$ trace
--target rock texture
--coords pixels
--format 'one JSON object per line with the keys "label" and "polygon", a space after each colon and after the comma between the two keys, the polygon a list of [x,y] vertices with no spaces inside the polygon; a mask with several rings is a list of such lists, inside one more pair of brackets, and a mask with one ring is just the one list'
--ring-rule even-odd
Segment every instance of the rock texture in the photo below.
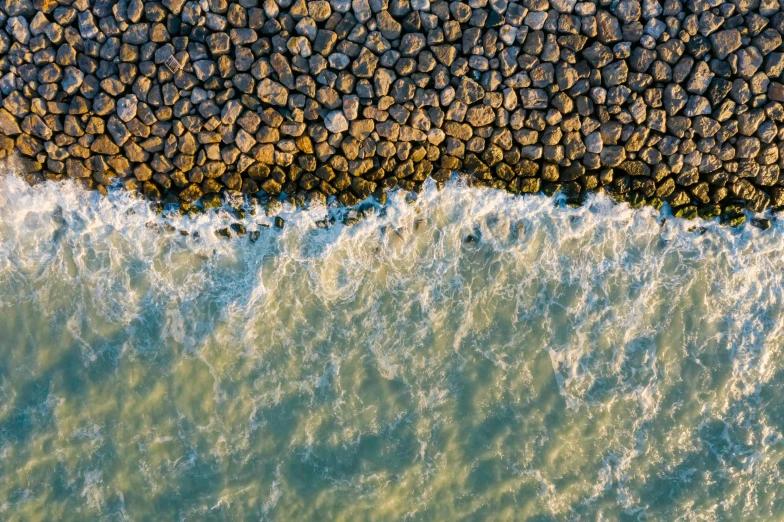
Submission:
{"label": "rock texture", "polygon": [[118,182],[153,199],[179,199],[186,208],[200,200],[213,202],[219,193],[340,199],[346,206],[395,186],[417,191],[428,176],[444,182],[455,170],[472,175],[473,182],[519,193],[563,191],[576,202],[589,190],[606,190],[634,205],[670,203],[676,216],[721,216],[732,224],[742,220],[742,211],[784,206],[784,48],[784,11],[778,0],[471,0],[463,1],[423,0],[0,0],[0,157],[17,151],[30,182],[74,178],[97,190]]}

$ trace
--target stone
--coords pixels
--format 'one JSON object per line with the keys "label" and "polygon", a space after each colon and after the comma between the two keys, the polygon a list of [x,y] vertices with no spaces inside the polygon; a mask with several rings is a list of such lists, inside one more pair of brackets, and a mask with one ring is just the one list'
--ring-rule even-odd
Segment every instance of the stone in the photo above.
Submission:
{"label": "stone", "polygon": [[17,42],[22,45],[26,45],[30,42],[31,35],[28,22],[23,16],[15,16],[8,19],[6,23],[6,32]]}
{"label": "stone", "polygon": [[342,111],[337,110],[331,112],[325,117],[324,124],[327,129],[328,130],[333,133],[340,133],[349,130],[349,123]]}
{"label": "stone", "polygon": [[467,105],[472,104],[484,98],[485,92],[483,88],[476,82],[466,77],[463,77],[457,90],[456,95],[456,99]]}
{"label": "stone", "polygon": [[424,35],[420,33],[408,33],[403,36],[400,43],[399,49],[403,56],[413,56],[419,53],[426,45],[426,40]]}
{"label": "stone", "polygon": [[205,59],[206,60],[199,60],[193,63],[193,69],[194,73],[199,80],[203,82],[207,81],[215,75],[217,70],[216,65],[214,61]]}
{"label": "stone", "polygon": [[438,61],[446,67],[450,67],[454,62],[457,55],[457,51],[454,45],[440,45],[438,46],[431,47],[431,50]]}
{"label": "stone", "polygon": [[81,86],[84,80],[84,73],[76,67],[69,66],[65,68],[61,84],[64,92],[70,95],[75,93]]}
{"label": "stone", "polygon": [[136,117],[138,105],[138,100],[134,94],[130,94],[117,101],[117,116],[124,122],[128,122]]}
{"label": "stone", "polygon": [[15,149],[29,161],[25,167],[53,178],[70,174],[102,187],[118,175],[150,197],[178,197],[184,205],[220,192],[288,194],[312,190],[348,205],[396,185],[415,191],[429,175],[443,182],[454,169],[474,174],[479,184],[521,192],[564,190],[571,199],[602,185],[635,205],[667,197],[680,216],[724,209],[732,197],[743,199],[751,210],[781,205],[779,128],[784,124],[784,54],[781,50],[784,17],[775,1],[721,3],[717,0],[622,0],[595,2],[576,0],[474,0],[447,2],[422,0],[162,0],[158,2],[95,0],[0,0],[0,157]]}
{"label": "stone", "polygon": [[625,61],[618,61],[610,64],[601,69],[602,80],[605,87],[609,88],[626,82],[628,75],[628,67]]}
{"label": "stone", "polygon": [[742,159],[748,159],[756,157],[762,147],[759,141],[756,137],[742,137],[738,139],[736,147],[736,157]]}
{"label": "stone", "polygon": [[520,102],[523,108],[528,109],[546,109],[548,100],[546,92],[542,89],[522,89],[520,92]]}
{"label": "stone", "polygon": [[603,141],[600,132],[594,132],[586,136],[585,141],[586,152],[594,153],[598,154],[602,152],[603,148]]}
{"label": "stone", "polygon": [[0,107],[0,135],[11,136],[19,134],[22,132],[17,121],[12,114],[5,109]]}
{"label": "stone", "polygon": [[621,40],[623,36],[620,25],[619,20],[606,11],[599,11],[596,16],[598,37],[601,42],[605,44],[616,42]]}
{"label": "stone", "polygon": [[736,29],[729,29],[727,30],[720,31],[710,36],[711,46],[715,57],[720,60],[724,60],[726,58],[732,53],[741,47],[742,43],[740,32]]}
{"label": "stone", "polygon": [[402,28],[401,24],[391,16],[387,10],[383,10],[376,15],[376,21],[377,21],[379,30],[384,38],[390,40],[394,40],[399,38],[401,34]]}
{"label": "stone", "polygon": [[495,112],[491,106],[487,105],[473,106],[469,108],[466,114],[466,119],[468,123],[475,127],[480,127],[490,125],[495,119]]}
{"label": "stone", "polygon": [[352,64],[352,73],[358,78],[373,78],[378,63],[378,59],[375,54],[366,48],[363,48],[359,56]]}
{"label": "stone", "polygon": [[308,39],[304,37],[291,37],[287,43],[287,49],[294,55],[298,55],[306,58],[311,56],[312,52],[310,43]]}
{"label": "stone", "polygon": [[324,22],[330,17],[331,13],[331,7],[329,2],[323,0],[307,1],[309,15],[318,23],[320,22]]}
{"label": "stone", "polygon": [[257,90],[257,94],[260,100],[263,102],[279,106],[285,106],[288,100],[289,94],[288,89],[279,83],[267,78],[265,78],[260,82]]}
{"label": "stone", "polygon": [[572,13],[577,2],[577,0],[551,0],[550,3],[551,7],[557,11],[563,13]]}
{"label": "stone", "polygon": [[742,49],[737,52],[737,64],[738,74],[743,78],[748,79],[752,77],[762,65],[763,61],[763,57],[759,50],[752,46]]}

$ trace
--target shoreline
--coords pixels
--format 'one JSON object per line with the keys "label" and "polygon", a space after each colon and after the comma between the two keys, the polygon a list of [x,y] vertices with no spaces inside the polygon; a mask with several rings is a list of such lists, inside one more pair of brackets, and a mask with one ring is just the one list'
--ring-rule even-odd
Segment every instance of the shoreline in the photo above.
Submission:
{"label": "shoreline", "polygon": [[230,0],[105,3],[100,1],[69,6],[46,0],[4,0],[0,10],[0,159],[15,152],[28,182],[73,178],[85,187],[102,191],[117,183],[152,200],[178,200],[185,211],[197,204],[209,208],[238,195],[322,201],[334,197],[348,208],[373,195],[382,202],[386,191],[397,186],[416,193],[428,177],[442,184],[458,170],[471,177],[471,184],[522,193],[563,194],[575,204],[599,189],[633,206],[670,204],[674,217],[719,219],[733,226],[744,222],[746,209],[757,213],[784,206],[784,178],[779,179],[784,147],[784,84],[784,13],[781,5],[669,0],[664,2],[548,0],[443,2],[392,0],[272,1]]}
{"label": "shoreline", "polygon": [[[339,225],[349,227],[374,216],[384,216],[390,207],[404,202],[408,205],[419,205],[432,200],[432,189],[438,194],[444,191],[467,190],[474,193],[476,198],[488,197],[493,202],[497,196],[509,198],[507,203],[516,207],[518,199],[531,197],[549,201],[553,207],[566,211],[579,208],[596,209],[602,213],[610,209],[616,214],[650,209],[655,213],[651,216],[659,226],[664,227],[673,220],[694,224],[685,231],[704,233],[710,224],[741,230],[747,225],[764,231],[769,229],[779,220],[778,213],[769,209],[760,214],[740,208],[732,223],[720,216],[704,218],[698,215],[693,218],[678,217],[667,201],[656,206],[648,205],[631,206],[629,202],[620,200],[611,193],[600,190],[589,192],[579,202],[569,198],[567,194],[560,192],[553,195],[540,194],[514,194],[490,187],[476,187],[470,175],[456,173],[444,183],[429,179],[423,183],[419,192],[402,190],[398,187],[385,191],[381,200],[372,195],[353,206],[346,206],[335,198],[310,200],[302,195],[275,198],[264,195],[251,197],[238,193],[225,193],[209,201],[213,204],[204,205],[201,201],[187,208],[177,199],[152,201],[137,192],[129,192],[120,185],[104,187],[105,191],[96,195],[99,199],[90,199],[94,204],[105,198],[118,203],[112,196],[128,197],[144,205],[152,217],[163,218],[160,222],[153,219],[146,224],[154,229],[179,230],[177,224],[181,219],[200,220],[202,216],[219,219],[212,231],[218,237],[256,240],[261,230],[268,229],[281,231],[289,227],[299,212],[323,212],[323,216],[313,220],[314,227],[327,230]],[[11,170],[10,175],[34,190],[48,183],[72,183],[69,193],[74,187],[86,196],[96,192],[73,180],[68,179],[57,182],[45,181],[31,184],[18,172]],[[127,203],[120,203],[120,208],[126,208]],[[471,243],[470,233],[465,239]],[[183,236],[190,235],[181,230]],[[481,193],[489,190],[486,196]],[[1,168],[4,160],[0,160]]]}

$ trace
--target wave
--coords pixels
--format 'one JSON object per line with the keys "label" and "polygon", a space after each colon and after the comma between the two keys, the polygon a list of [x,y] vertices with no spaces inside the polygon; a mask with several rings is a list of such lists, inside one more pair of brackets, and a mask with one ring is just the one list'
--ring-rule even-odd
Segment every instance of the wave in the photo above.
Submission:
{"label": "wave", "polygon": [[30,187],[15,175],[0,177],[0,332],[0,476],[0,514],[71,519],[79,508],[97,518],[363,518],[374,519],[495,518],[770,519],[783,492],[779,464],[784,420],[777,399],[782,386],[784,226],[774,219],[769,230],[671,218],[667,210],[634,209],[597,194],[575,209],[562,200],[471,188],[455,178],[441,190],[429,181],[420,195],[392,192],[386,206],[367,201],[362,209],[281,207],[282,228],[260,208],[169,217],[119,189],[104,197],[67,183]]}

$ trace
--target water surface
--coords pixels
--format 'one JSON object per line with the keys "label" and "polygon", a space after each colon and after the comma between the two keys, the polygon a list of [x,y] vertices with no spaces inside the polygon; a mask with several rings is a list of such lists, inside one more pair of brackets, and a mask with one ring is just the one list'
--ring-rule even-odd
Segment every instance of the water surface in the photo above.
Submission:
{"label": "water surface", "polygon": [[103,198],[65,183],[30,188],[14,175],[0,176],[0,519],[11,520],[774,520],[784,511],[783,455],[784,225],[776,221],[768,231],[670,219],[651,209],[633,210],[596,195],[582,208],[568,208],[544,197],[519,197],[451,182],[442,192],[430,184],[415,202],[396,192],[384,209],[352,226],[318,227],[326,209],[284,210],[285,228],[277,230],[263,213],[240,221],[259,238],[222,239],[214,231],[237,221],[228,212],[167,220],[120,191]]}

